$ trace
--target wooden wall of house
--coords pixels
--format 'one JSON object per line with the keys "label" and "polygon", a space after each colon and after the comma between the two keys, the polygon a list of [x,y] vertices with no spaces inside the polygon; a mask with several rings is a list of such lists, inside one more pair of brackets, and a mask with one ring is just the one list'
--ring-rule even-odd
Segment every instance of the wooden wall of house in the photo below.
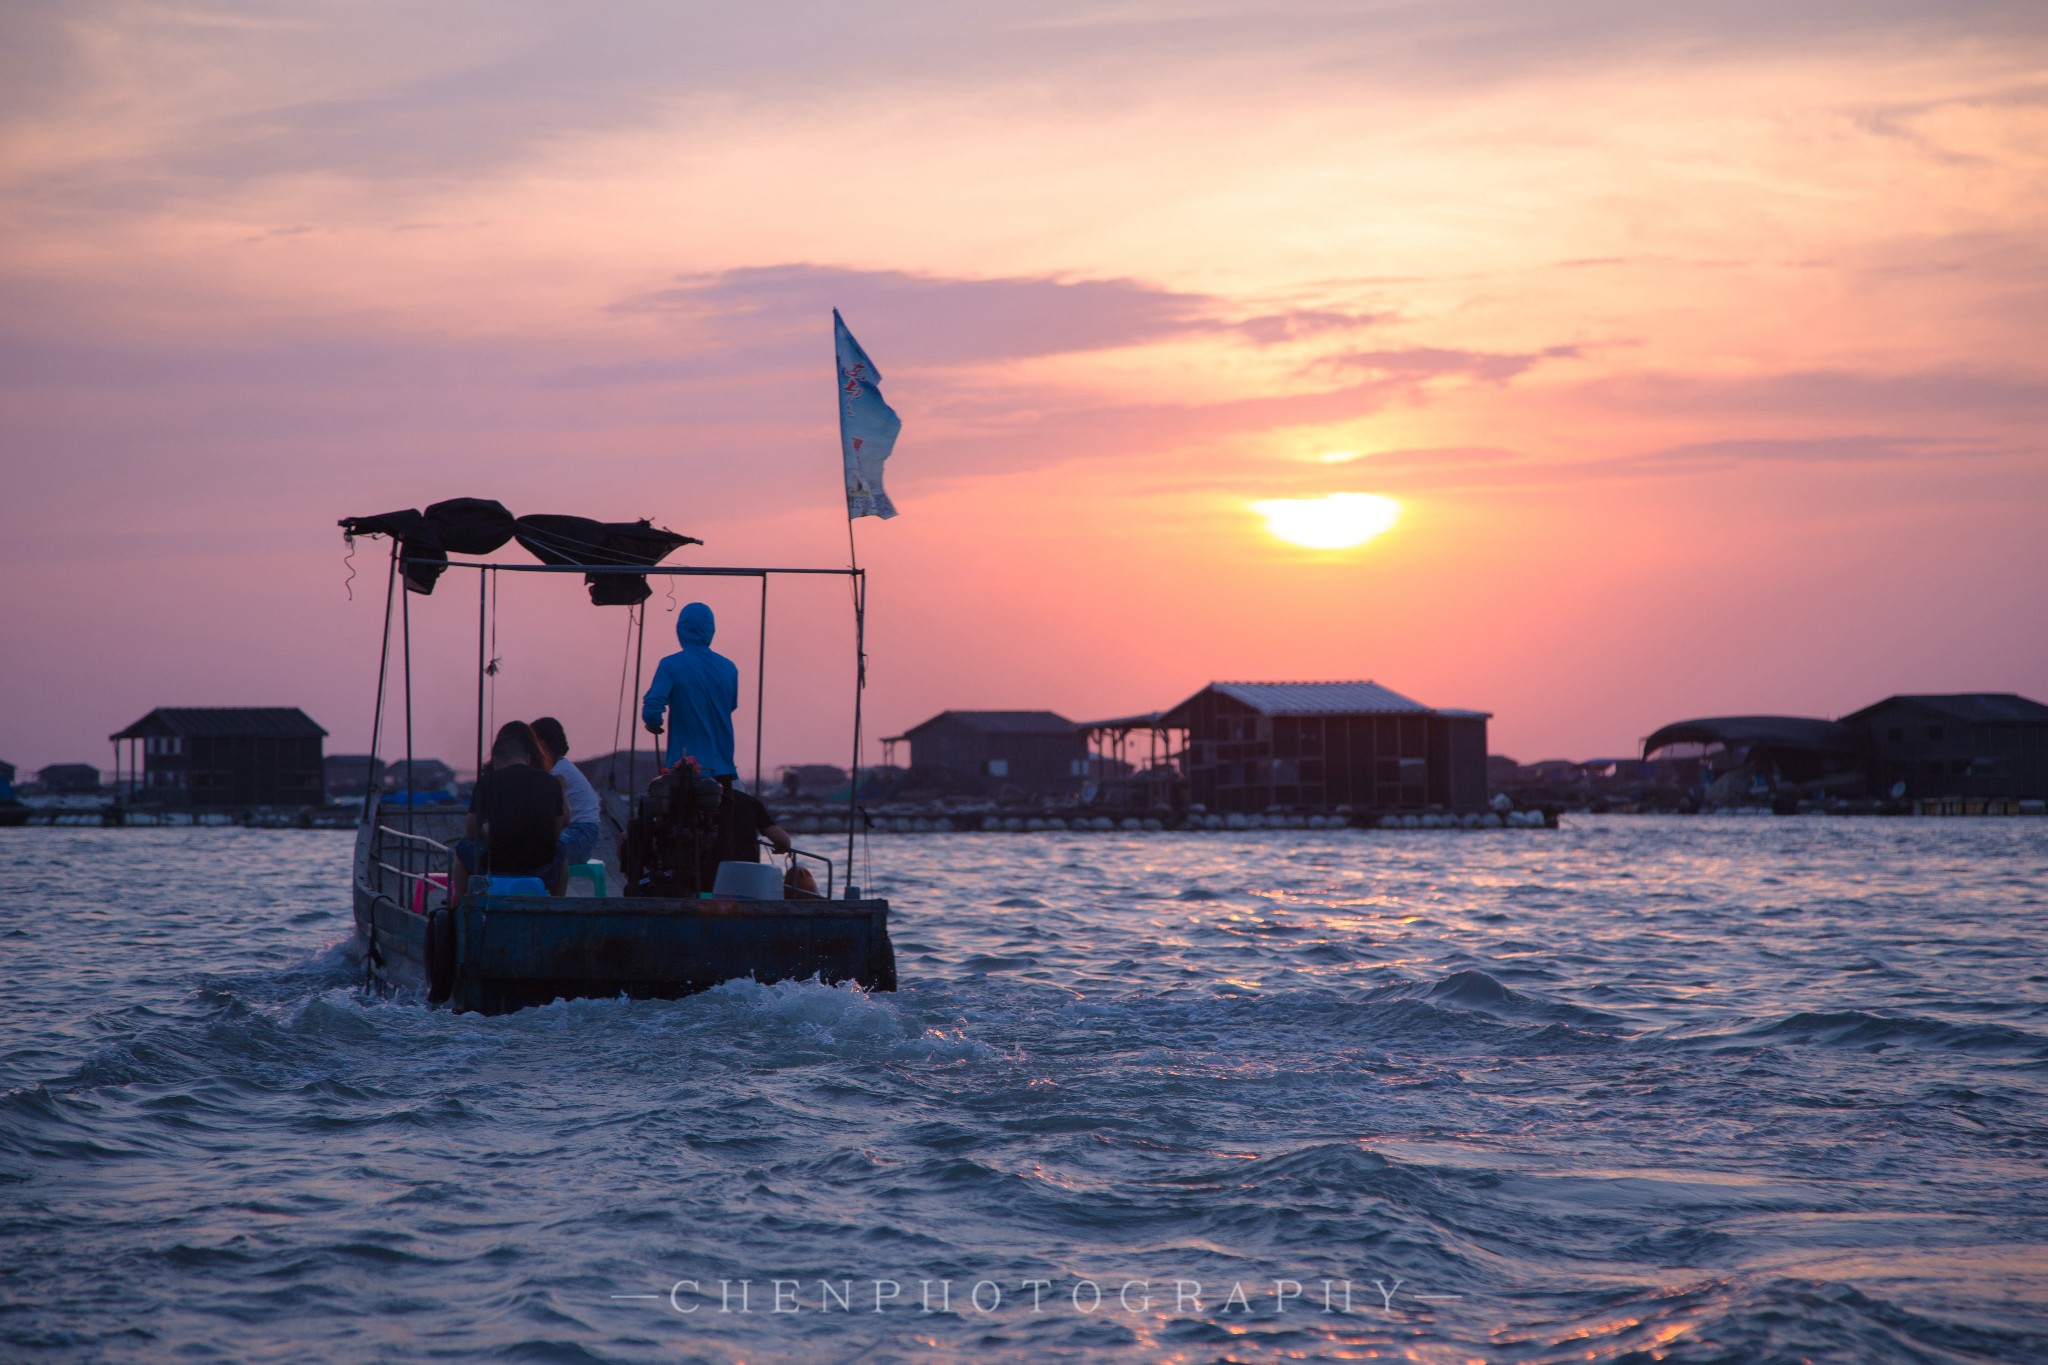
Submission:
{"label": "wooden wall of house", "polygon": [[1485,720],[1417,714],[1266,717],[1228,695],[1208,690],[1193,700],[1188,710],[1190,799],[1215,812],[1261,812],[1272,806],[1322,811],[1346,804],[1360,810],[1403,810],[1438,805],[1454,809],[1480,809],[1485,799]]}

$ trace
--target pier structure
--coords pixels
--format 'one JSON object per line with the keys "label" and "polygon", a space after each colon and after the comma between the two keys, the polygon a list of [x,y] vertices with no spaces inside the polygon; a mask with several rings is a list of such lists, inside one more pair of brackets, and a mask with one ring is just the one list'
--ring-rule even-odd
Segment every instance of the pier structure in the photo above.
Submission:
{"label": "pier structure", "polygon": [[[1183,812],[1188,805],[1186,762],[1189,730],[1187,724],[1169,720],[1166,712],[1153,712],[1079,723],[1087,744],[1087,781],[1083,790],[1083,804],[1108,810],[1131,812]],[[1140,767],[1136,757],[1142,753],[1144,761]]]}

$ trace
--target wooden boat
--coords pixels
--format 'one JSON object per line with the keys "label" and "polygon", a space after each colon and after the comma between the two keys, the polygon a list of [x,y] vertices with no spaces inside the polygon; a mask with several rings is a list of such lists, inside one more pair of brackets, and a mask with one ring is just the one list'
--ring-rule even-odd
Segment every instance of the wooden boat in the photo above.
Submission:
{"label": "wooden boat", "polygon": [[415,815],[413,833],[388,824],[375,804],[358,828],[354,878],[355,941],[371,978],[385,989],[422,992],[428,1002],[491,1015],[565,998],[678,998],[730,980],[816,980],[892,992],[897,982],[886,899],[857,897],[765,900],[702,897],[491,895],[488,878],[458,907],[436,902],[448,868],[449,845],[417,830],[429,822],[459,824],[460,815]]}
{"label": "wooden boat", "polygon": [[763,900],[472,894],[461,906],[415,907],[419,877],[402,864],[445,866],[446,844],[381,824],[376,809],[358,830],[354,900],[357,944],[371,976],[387,989],[416,991],[458,1010],[495,1014],[565,998],[677,998],[733,979],[848,981],[871,990],[894,991],[897,981],[886,899]]}
{"label": "wooden boat", "polygon": [[[355,939],[369,975],[383,989],[420,992],[429,1003],[498,1014],[563,998],[676,998],[738,978],[766,982],[810,979],[893,992],[897,983],[886,901],[836,887],[831,860],[803,853],[825,867],[827,890],[801,899],[746,899],[718,896],[505,894],[480,876],[461,905],[446,904],[453,845],[467,815],[459,809],[386,808],[372,792],[359,821],[353,872]],[[861,570],[680,568],[657,564],[673,545],[647,548],[647,525],[584,524],[624,532],[620,543],[600,544],[599,531],[583,531],[576,562],[563,562],[563,518],[520,519],[547,524],[547,534],[519,540],[546,562],[536,565],[451,561],[420,531],[446,503],[426,511],[344,520],[350,534],[391,534],[394,542],[376,715],[381,729],[391,665],[391,625],[402,623],[407,772],[412,772],[410,599],[394,596],[401,572],[412,593],[430,593],[435,578],[448,568],[479,568],[478,749],[481,761],[485,662],[484,582],[496,572],[573,572],[587,576],[594,604],[644,608],[647,573],[754,577],[762,582],[764,630],[766,581],[770,574],[839,574],[853,577],[858,649],[865,588]],[[623,832],[634,791],[605,798],[610,833]],[[624,888],[612,837],[599,839],[607,861],[606,887]],[[466,534],[487,507],[511,520],[497,505],[458,500]],[[855,692],[855,750],[858,754],[859,694]],[[760,739],[757,727],[755,769],[758,784]]]}

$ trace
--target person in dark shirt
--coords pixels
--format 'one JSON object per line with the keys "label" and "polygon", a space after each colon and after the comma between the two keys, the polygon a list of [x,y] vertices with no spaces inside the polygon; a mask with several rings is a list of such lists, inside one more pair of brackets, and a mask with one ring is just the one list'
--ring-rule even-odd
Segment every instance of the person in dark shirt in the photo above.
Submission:
{"label": "person in dark shirt", "polygon": [[[723,809],[719,858],[723,861],[760,862],[763,839],[776,854],[787,855],[793,846],[790,836],[764,804],[746,792],[728,787]],[[785,874],[785,894],[793,898],[817,895],[817,883],[810,871],[793,860]],[[715,880],[716,866],[708,870]]]}
{"label": "person in dark shirt", "polygon": [[761,862],[761,839],[766,838],[777,854],[786,854],[791,846],[791,838],[776,822],[774,816],[763,803],[751,795],[735,788],[727,788],[723,813],[720,861]]}
{"label": "person in dark shirt", "polygon": [[546,770],[541,745],[526,722],[513,721],[503,726],[494,740],[490,762],[476,780],[465,839],[457,843],[451,894],[456,905],[464,899],[470,874],[537,877],[556,895],[565,890],[566,865],[558,854],[558,840],[569,818],[562,782]]}

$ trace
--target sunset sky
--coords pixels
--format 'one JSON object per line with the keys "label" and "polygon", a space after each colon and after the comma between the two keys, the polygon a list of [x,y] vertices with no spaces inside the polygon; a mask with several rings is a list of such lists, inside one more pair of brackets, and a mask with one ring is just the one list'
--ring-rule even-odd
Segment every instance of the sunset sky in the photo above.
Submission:
{"label": "sunset sky", "polygon": [[[869,735],[892,734],[944,708],[1052,708],[1078,720],[1169,706],[1213,679],[1372,679],[1431,704],[1492,711],[1491,748],[1524,760],[1630,753],[1660,723],[1706,713],[1840,714],[1897,691],[2048,691],[2048,7],[2036,0],[1653,4],[1625,0],[1030,4],[79,3],[0,9],[0,759],[112,763],[106,736],[156,705],[302,705],[346,752],[367,746],[386,545],[358,543],[351,602],[336,520],[470,494],[530,511],[653,520],[706,541],[677,562],[844,564],[829,310],[841,308],[906,424],[887,478],[901,517],[858,524],[871,592]],[[497,718],[555,712],[584,755],[610,748],[626,623],[562,579],[507,580],[498,618]],[[847,761],[851,637],[844,585],[824,580],[772,589],[766,761]],[[458,576],[414,604],[419,748],[467,765],[474,721],[475,587]],[[1308,550],[1277,539],[1253,504],[1341,492],[1395,499],[1392,528],[1349,550]],[[707,592],[743,674],[742,733],[752,735],[754,588]],[[646,666],[672,645],[670,602],[656,591]]]}

